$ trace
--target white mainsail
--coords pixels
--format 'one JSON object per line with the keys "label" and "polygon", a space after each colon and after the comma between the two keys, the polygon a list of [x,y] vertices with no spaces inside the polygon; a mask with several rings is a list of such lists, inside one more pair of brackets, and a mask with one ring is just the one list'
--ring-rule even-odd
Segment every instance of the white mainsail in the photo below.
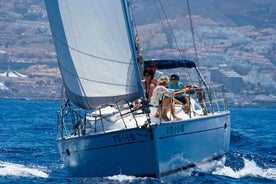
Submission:
{"label": "white mainsail", "polygon": [[121,99],[132,100],[136,99],[142,96],[139,72],[138,70],[134,47],[132,30],[128,27],[127,14],[124,8],[124,0],[84,0],[80,1],[72,0],[45,0],[48,12],[48,16],[55,44],[60,68],[65,88],[69,99],[75,104],[86,109],[90,109],[98,105],[106,103],[111,103]]}

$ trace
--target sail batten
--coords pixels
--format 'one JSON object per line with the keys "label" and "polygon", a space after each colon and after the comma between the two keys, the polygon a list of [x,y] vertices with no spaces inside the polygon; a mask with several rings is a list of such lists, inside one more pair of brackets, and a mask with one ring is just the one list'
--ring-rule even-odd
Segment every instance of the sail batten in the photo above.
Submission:
{"label": "sail batten", "polygon": [[68,98],[74,103],[82,108],[89,109],[97,106],[103,103],[113,103],[121,99],[129,100],[133,100],[142,96],[140,80],[137,68],[136,59],[134,52],[132,38],[128,25],[128,23],[124,8],[124,1],[104,0],[82,0],[81,2],[73,0],[68,0],[64,1],[60,0],[55,1],[45,0],[49,20],[54,40],[60,68],[64,84]]}

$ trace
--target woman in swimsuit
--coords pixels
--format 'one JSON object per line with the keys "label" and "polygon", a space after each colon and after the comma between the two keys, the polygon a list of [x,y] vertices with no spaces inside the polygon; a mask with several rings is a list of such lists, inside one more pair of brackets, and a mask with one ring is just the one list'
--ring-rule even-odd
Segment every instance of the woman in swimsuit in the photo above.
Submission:
{"label": "woman in swimsuit", "polygon": [[142,84],[145,91],[146,98],[147,98],[149,102],[150,100],[150,99],[152,95],[153,91],[156,86],[157,81],[156,83],[154,76],[154,75],[152,70],[149,70],[145,69],[143,73],[144,80],[143,78],[142,83]]}

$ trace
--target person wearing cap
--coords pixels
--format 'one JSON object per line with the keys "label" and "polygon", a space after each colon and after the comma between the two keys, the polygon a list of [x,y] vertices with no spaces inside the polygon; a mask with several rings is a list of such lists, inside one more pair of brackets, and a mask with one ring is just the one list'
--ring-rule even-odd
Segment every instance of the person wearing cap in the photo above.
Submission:
{"label": "person wearing cap", "polygon": [[170,78],[171,81],[169,85],[169,89],[172,89],[176,91],[176,92],[183,91],[174,96],[174,98],[181,102],[185,105],[185,109],[188,114],[190,111],[190,99],[189,95],[185,94],[188,93],[190,90],[190,88],[188,88],[181,82],[178,80],[180,79],[178,75],[176,74],[172,74]]}
{"label": "person wearing cap", "polygon": [[171,89],[175,89],[173,90],[179,91],[180,90],[185,92],[175,96],[176,99],[180,101],[184,104],[186,104],[185,106],[186,112],[190,112],[190,99],[189,94],[194,94],[196,91],[201,107],[205,110],[206,110],[205,97],[204,92],[200,87],[193,85],[187,84],[189,85],[183,85],[183,83],[179,81],[180,79],[178,75],[174,74],[170,77],[171,81],[169,87]]}
{"label": "person wearing cap", "polygon": [[166,121],[170,121],[170,119],[167,115],[167,114],[171,109],[171,113],[174,120],[181,120],[182,118],[177,117],[175,109],[175,103],[177,103],[183,105],[181,102],[175,99],[172,99],[173,94],[183,93],[184,92],[180,90],[177,92],[167,89],[169,85],[169,77],[165,75],[164,75],[160,77],[158,81],[158,84],[153,91],[153,93],[152,97],[150,101],[150,104],[154,106],[159,106],[161,101],[161,107],[158,107],[157,111],[155,116],[158,117],[161,115],[162,118]]}

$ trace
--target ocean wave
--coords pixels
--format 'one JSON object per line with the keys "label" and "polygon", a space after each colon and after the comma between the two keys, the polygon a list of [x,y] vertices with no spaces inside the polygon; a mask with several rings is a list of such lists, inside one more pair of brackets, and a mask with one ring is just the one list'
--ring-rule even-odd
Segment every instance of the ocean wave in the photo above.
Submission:
{"label": "ocean wave", "polygon": [[38,167],[29,167],[19,164],[12,163],[8,162],[4,162],[0,161],[0,176],[5,176],[22,177],[33,177],[48,178],[48,174],[45,172],[46,168]]}
{"label": "ocean wave", "polygon": [[245,158],[243,158],[244,163],[244,167],[236,171],[231,168],[232,167],[226,166],[222,166],[221,168],[217,168],[217,170],[213,171],[212,174],[214,174],[226,176],[234,178],[241,178],[249,176],[252,177],[260,177],[268,179],[276,180],[276,168],[262,168],[258,166],[254,160],[249,160]]}

